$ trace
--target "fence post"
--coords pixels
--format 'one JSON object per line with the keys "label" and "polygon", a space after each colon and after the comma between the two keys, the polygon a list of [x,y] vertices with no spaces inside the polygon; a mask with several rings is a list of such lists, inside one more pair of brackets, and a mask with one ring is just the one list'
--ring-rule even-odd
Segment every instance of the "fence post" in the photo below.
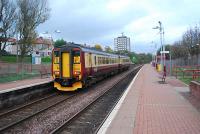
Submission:
{"label": "fence post", "polygon": [[176,76],[176,80],[177,78],[177,67],[175,65]]}

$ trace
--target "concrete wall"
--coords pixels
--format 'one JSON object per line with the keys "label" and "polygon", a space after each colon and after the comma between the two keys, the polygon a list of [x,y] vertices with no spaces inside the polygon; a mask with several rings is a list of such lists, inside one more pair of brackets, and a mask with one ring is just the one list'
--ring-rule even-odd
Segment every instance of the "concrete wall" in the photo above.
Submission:
{"label": "concrete wall", "polygon": [[49,83],[43,84],[34,86],[21,89],[15,90],[9,92],[1,93],[0,96],[0,108],[4,108],[19,104],[23,103],[34,98],[36,98],[48,93],[54,92],[55,91],[53,87],[53,82],[51,82]]}

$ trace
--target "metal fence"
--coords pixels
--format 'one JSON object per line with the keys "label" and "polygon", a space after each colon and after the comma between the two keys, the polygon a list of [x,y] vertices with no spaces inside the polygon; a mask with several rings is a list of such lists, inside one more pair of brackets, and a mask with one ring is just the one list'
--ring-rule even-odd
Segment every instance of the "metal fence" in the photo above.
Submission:
{"label": "metal fence", "polygon": [[23,63],[13,63],[2,61],[0,61],[0,83],[2,83],[6,82],[19,80],[32,78],[37,77],[49,77],[51,72],[51,63],[41,64]]}
{"label": "metal fence", "polygon": [[196,56],[198,55],[194,55],[194,56],[185,57],[174,59],[172,61],[172,65],[177,66],[195,66],[200,64],[200,55]]}
{"label": "metal fence", "polygon": [[182,73],[180,70],[177,74],[177,67],[181,68],[194,69],[200,69],[200,54],[199,56],[195,55],[194,56],[188,57],[184,57],[170,60],[166,60],[166,70],[168,75],[170,75],[170,74],[175,76],[179,75],[178,76],[180,75],[181,77],[188,76],[192,76],[193,73],[191,72]]}

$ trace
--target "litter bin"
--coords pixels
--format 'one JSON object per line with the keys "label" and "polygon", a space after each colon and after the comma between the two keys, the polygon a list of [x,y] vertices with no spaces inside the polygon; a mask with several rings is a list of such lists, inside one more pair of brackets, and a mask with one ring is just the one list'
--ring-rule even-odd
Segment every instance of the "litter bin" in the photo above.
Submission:
{"label": "litter bin", "polygon": [[162,65],[160,64],[158,64],[158,68],[157,70],[159,73],[162,69]]}

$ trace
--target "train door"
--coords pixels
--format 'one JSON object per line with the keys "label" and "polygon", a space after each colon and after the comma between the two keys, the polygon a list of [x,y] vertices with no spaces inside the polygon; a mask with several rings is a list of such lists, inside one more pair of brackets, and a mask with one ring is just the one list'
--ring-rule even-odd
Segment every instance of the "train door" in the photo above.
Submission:
{"label": "train door", "polygon": [[61,56],[62,60],[62,64],[61,66],[62,68],[62,72],[61,70],[62,74],[62,77],[65,78],[70,78],[71,76],[71,70],[70,72],[71,67],[70,60],[71,62],[70,57],[70,53],[68,52],[63,52],[61,53],[62,57]]}
{"label": "train door", "polygon": [[81,60],[80,53],[81,53],[79,49],[74,49],[72,54],[73,62],[73,74],[76,78],[80,79],[81,77]]}

